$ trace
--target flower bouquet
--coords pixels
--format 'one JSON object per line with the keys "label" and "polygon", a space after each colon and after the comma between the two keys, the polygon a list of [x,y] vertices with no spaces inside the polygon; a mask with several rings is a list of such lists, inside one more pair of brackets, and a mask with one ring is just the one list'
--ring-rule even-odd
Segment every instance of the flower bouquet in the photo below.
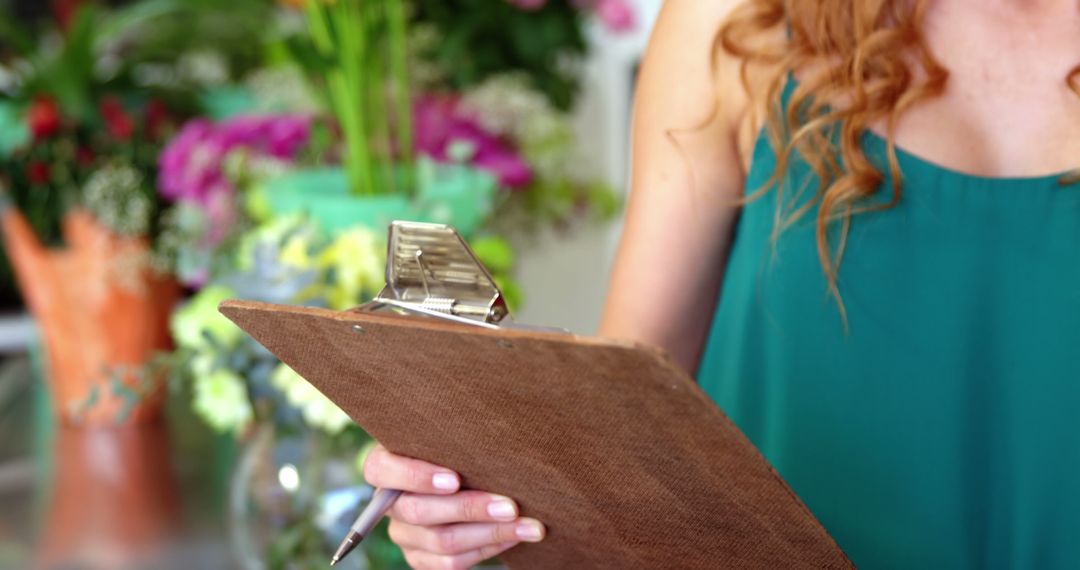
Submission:
{"label": "flower bouquet", "polygon": [[[346,309],[373,295],[383,286],[382,245],[373,233],[359,226],[330,238],[303,217],[281,217],[248,232],[236,247],[234,271],[220,275],[173,317],[172,326],[178,344],[176,374],[192,388],[194,411],[216,430],[239,437],[246,443],[234,473],[230,499],[230,529],[236,553],[244,567],[322,567],[362,502],[370,497],[371,489],[363,483],[359,466],[367,436],[327,398],[217,312],[218,304],[229,297]],[[384,539],[367,552],[375,565],[394,566],[399,561]],[[349,563],[367,562],[361,555]]]}
{"label": "flower bouquet", "polygon": [[[24,111],[31,140],[0,161],[0,170],[8,188],[3,213],[4,246],[14,267],[26,302],[41,327],[49,364],[48,369],[56,417],[70,423],[121,423],[154,418],[161,402],[158,373],[143,368],[157,352],[169,349],[166,320],[180,290],[154,254],[154,239],[165,205],[153,190],[154,156],[172,129],[172,117],[162,104],[152,101],[136,109],[127,108],[117,97],[102,98],[95,118],[84,122],[63,113],[55,100],[40,96]],[[65,249],[47,249],[63,241]]]}
{"label": "flower bouquet", "polygon": [[[63,22],[12,21],[7,10],[0,10],[0,182],[0,219],[6,256],[0,256],[0,280],[9,281],[17,272],[24,299],[37,323],[44,352],[42,377],[47,386],[57,427],[45,431],[55,462],[39,466],[49,489],[37,566],[153,567],[153,552],[175,534],[178,510],[169,443],[162,416],[166,360],[157,355],[172,348],[167,322],[181,292],[169,270],[173,264],[164,230],[174,217],[169,200],[155,191],[159,150],[183,119],[197,112],[202,95],[245,68],[247,57],[238,46],[257,46],[266,4],[263,0],[231,0],[227,6],[210,0],[150,0],[108,10],[89,3],[65,2]],[[94,533],[85,532],[86,521],[94,521]]]}
{"label": "flower bouquet", "polygon": [[[386,224],[396,218],[455,224],[493,275],[512,307],[522,301],[512,278],[515,256],[508,236],[530,225],[570,225],[581,218],[610,216],[619,207],[611,192],[580,169],[568,112],[572,89],[562,98],[540,87],[551,62],[512,60],[467,79],[457,68],[466,63],[432,56],[427,43],[441,31],[457,29],[431,3],[417,2],[413,11],[403,13],[401,0],[294,0],[281,13],[288,25],[269,45],[275,63],[244,81],[251,107],[245,112],[198,119],[185,125],[161,153],[158,187],[162,197],[177,203],[161,234],[180,280],[199,291],[171,319],[177,344],[175,374],[190,391],[195,411],[209,425],[244,442],[230,495],[234,543],[243,562],[250,567],[321,567],[371,491],[361,481],[359,466],[367,437],[327,399],[217,313],[217,304],[226,297],[347,309],[369,300],[384,284]],[[553,17],[569,33],[560,53],[583,53],[581,25],[600,3],[517,3],[489,0],[482,7],[464,9],[458,19],[479,18],[486,8],[534,23]],[[365,541],[367,560],[375,567],[397,567],[401,556],[386,540]],[[492,36],[509,42],[508,31],[494,27]]]}
{"label": "flower bouquet", "polygon": [[[139,107],[124,105],[118,98],[104,97],[90,120],[80,120],[49,98],[39,96],[23,113],[31,139],[0,160],[0,177],[7,181],[0,204],[0,227],[6,252],[14,268],[25,302],[36,320],[44,349],[45,373],[54,418],[60,423],[52,442],[56,462],[39,554],[41,566],[63,566],[71,562],[140,565],[171,533],[179,513],[162,421],[165,373],[158,356],[172,347],[166,323],[181,291],[155,252],[156,229],[166,206],[157,198],[153,185],[155,151],[172,129],[171,115],[163,105],[149,102]],[[80,530],[87,520],[95,521],[96,531],[91,538]],[[124,552],[125,559],[102,560],[101,552]],[[86,493],[94,493],[99,500],[85,502]],[[102,464],[102,453],[114,460]]]}

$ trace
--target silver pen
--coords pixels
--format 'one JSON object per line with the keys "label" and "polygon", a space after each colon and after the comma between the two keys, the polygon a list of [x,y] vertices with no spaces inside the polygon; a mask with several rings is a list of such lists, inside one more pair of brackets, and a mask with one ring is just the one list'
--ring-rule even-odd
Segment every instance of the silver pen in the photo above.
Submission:
{"label": "silver pen", "polygon": [[355,521],[348,535],[339,546],[331,560],[330,565],[333,566],[356,548],[359,544],[378,524],[400,496],[402,491],[389,489],[378,488],[374,492],[371,500]]}

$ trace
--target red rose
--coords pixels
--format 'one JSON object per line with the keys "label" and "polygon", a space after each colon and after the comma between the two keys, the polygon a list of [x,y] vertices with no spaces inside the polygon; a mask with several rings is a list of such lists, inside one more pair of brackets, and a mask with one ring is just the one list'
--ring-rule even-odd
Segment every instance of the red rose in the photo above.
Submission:
{"label": "red rose", "polygon": [[54,136],[60,131],[62,124],[61,114],[58,105],[52,98],[43,96],[34,99],[27,111],[27,122],[29,129],[35,140],[40,140]]}
{"label": "red rose", "polygon": [[171,122],[170,112],[165,104],[158,100],[151,100],[148,104],[145,113],[145,122],[144,126],[148,137],[152,139],[156,139],[162,137]]}
{"label": "red rose", "polygon": [[76,160],[78,165],[82,167],[87,167],[92,165],[95,158],[93,150],[90,147],[82,146],[76,150]]}
{"label": "red rose", "polygon": [[43,185],[48,183],[50,178],[49,168],[47,164],[39,161],[31,162],[27,167],[26,176],[32,185]]}
{"label": "red rose", "polygon": [[127,140],[133,135],[135,128],[134,122],[130,116],[126,113],[121,102],[114,97],[107,97],[100,102],[99,107],[100,113],[104,120],[108,131],[112,137],[121,140]]}
{"label": "red rose", "polygon": [[67,29],[76,13],[83,0],[54,0],[53,5],[53,12],[56,19],[63,29]]}
{"label": "red rose", "polygon": [[108,120],[107,125],[109,132],[114,138],[124,141],[130,139],[134,133],[135,125],[131,118],[126,115],[121,115]]}

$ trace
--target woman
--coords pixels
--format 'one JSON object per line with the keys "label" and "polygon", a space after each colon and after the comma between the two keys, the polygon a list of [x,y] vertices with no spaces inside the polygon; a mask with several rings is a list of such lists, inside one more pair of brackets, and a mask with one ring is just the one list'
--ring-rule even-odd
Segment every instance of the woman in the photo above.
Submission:
{"label": "woman", "polygon": [[[1063,175],[1080,164],[1080,14],[1075,0],[667,0],[643,68],[635,120],[633,193],[601,334],[663,346],[688,371],[760,448],[859,567],[867,568],[1080,568],[1080,359],[1080,211],[1080,187]],[[513,501],[476,491],[458,491],[459,478],[448,470],[377,450],[366,464],[371,483],[410,490],[392,514],[391,534],[416,568],[465,568],[523,541],[542,540],[542,523],[518,517]],[[664,304],[638,302],[640,298],[663,298]]]}

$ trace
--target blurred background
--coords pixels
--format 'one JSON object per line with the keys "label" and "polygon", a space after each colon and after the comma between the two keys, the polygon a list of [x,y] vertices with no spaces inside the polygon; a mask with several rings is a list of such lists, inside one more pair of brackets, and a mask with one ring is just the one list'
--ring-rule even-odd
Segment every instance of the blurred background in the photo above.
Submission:
{"label": "blurred background", "polygon": [[[386,225],[393,218],[451,223],[465,236],[501,285],[518,320],[595,333],[617,239],[627,183],[629,120],[635,74],[660,0],[0,0],[0,555],[0,568],[322,568],[371,492],[358,471],[371,439],[321,394],[217,314],[217,303],[231,297],[345,310],[369,300],[383,285]],[[404,562],[383,531],[339,568],[400,568]]]}

